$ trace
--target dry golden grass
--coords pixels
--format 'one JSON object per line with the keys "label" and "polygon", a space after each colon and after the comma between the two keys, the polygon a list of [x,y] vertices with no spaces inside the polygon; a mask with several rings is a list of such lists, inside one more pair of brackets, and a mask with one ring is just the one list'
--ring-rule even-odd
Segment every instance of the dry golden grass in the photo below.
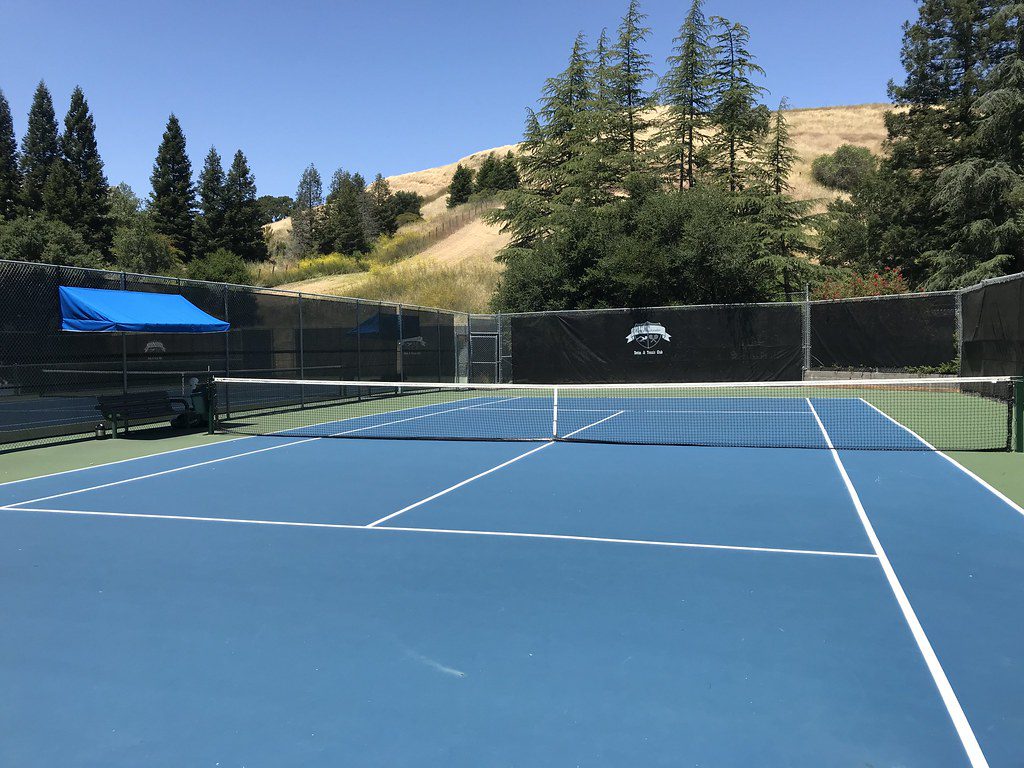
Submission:
{"label": "dry golden grass", "polygon": [[[448,237],[401,263],[376,267],[369,272],[338,275],[290,284],[286,287],[298,290],[411,303],[470,311],[485,311],[501,268],[493,258],[508,243],[508,238],[480,219],[455,231]],[[811,179],[810,167],[815,158],[847,143],[866,147],[876,153],[880,152],[885,135],[883,115],[891,106],[884,104],[861,105],[789,110],[787,114],[791,135],[799,160],[791,176],[792,194],[799,199],[822,201],[819,210],[838,194],[820,186]],[[389,177],[392,190],[416,191],[428,200],[423,209],[425,221],[413,226],[422,229],[445,212],[445,191],[458,163],[476,169],[491,151],[501,156],[510,151],[516,151],[518,145],[506,145],[475,153],[448,165]],[[285,235],[291,226],[290,219],[267,225],[279,237]]]}

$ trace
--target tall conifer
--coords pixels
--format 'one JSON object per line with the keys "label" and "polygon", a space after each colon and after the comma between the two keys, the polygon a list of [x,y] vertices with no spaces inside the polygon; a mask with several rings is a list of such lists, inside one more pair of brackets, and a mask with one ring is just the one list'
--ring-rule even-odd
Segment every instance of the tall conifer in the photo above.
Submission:
{"label": "tall conifer", "polygon": [[211,146],[199,176],[197,188],[200,212],[196,217],[195,234],[195,250],[198,257],[206,256],[219,248],[227,248],[224,230],[226,207],[225,177],[221,158],[215,147]]}
{"label": "tall conifer", "polygon": [[20,158],[22,181],[22,203],[29,212],[39,212],[43,210],[43,194],[47,179],[54,163],[60,156],[57,123],[51,96],[44,82],[40,81],[35,91],[29,114],[27,131],[22,141],[22,149]]}
{"label": "tall conifer", "polygon": [[703,163],[701,150],[713,102],[713,85],[712,68],[716,51],[709,42],[711,29],[703,13],[703,0],[694,0],[675,41],[674,54],[668,59],[669,67],[660,84],[660,97],[667,110],[657,136],[660,160],[678,190],[692,188]]}
{"label": "tall conifer", "polygon": [[651,125],[648,113],[654,101],[646,86],[653,76],[650,55],[643,52],[642,47],[651,30],[644,25],[647,16],[640,11],[638,0],[630,0],[627,12],[619,25],[617,39],[610,49],[607,79],[608,95],[613,110],[608,123],[608,132],[617,154],[617,164],[623,173],[638,169],[645,146],[643,135]]}
{"label": "tall conifer", "polygon": [[80,233],[86,242],[101,253],[109,253],[112,242],[112,221],[110,217],[109,188],[98,148],[95,131],[95,123],[81,87],[76,87],[72,94],[60,142],[63,164],[70,185],[65,196],[71,200],[59,210],[52,213]]}
{"label": "tall conifer", "polygon": [[255,179],[249,168],[246,157],[241,150],[237,150],[228,171],[225,184],[224,247],[247,261],[260,261],[267,259],[267,251],[263,233]]}
{"label": "tall conifer", "polygon": [[12,117],[9,105],[1,89],[0,92],[0,221],[14,218],[21,191],[21,176],[19,168],[17,146]]}
{"label": "tall conifer", "polygon": [[304,257],[319,251],[323,241],[323,190],[321,176],[314,165],[310,164],[303,172],[296,192],[292,217],[291,248],[299,256]]}
{"label": "tall conifer", "polygon": [[186,260],[194,255],[193,237],[194,233],[195,195],[192,179],[191,164],[186,152],[186,141],[178,120],[173,113],[168,119],[151,176],[152,190],[148,209],[157,232],[167,237],[174,248],[182,252]]}

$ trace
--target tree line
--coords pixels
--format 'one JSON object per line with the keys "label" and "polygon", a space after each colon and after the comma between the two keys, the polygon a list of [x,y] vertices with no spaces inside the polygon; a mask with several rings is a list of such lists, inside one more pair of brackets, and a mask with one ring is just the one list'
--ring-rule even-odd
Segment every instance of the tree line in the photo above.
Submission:
{"label": "tree line", "polygon": [[60,131],[50,91],[41,81],[34,92],[26,132],[18,149],[8,100],[0,93],[0,258],[120,269],[142,272],[244,281],[248,274],[244,263],[266,259],[267,253],[262,232],[265,214],[257,198],[255,180],[243,151],[236,151],[226,172],[219,154],[211,147],[196,185],[179,120],[171,114],[159,146],[151,175],[152,191],[144,204],[127,185],[109,186],[97,144],[95,122],[82,89],[75,87]]}
{"label": "tree line", "polygon": [[1021,60],[1021,5],[980,0],[922,0],[917,21],[906,26],[901,57],[907,73],[904,84],[889,83],[895,109],[886,115],[885,157],[875,158],[865,149],[846,147],[815,162],[814,176],[826,185],[850,193],[830,204],[826,215],[810,215],[812,202],[794,200],[787,180],[796,160],[782,101],[774,115],[761,103],[765,92],[746,26],[719,16],[705,16],[703,0],[692,1],[662,75],[656,75],[643,46],[650,32],[636,0],[632,0],[614,35],[603,30],[591,46],[581,33],[573,43],[566,70],[546,81],[536,110],[528,111],[520,160],[521,187],[502,195],[504,207],[492,216],[513,238],[499,257],[507,265],[492,304],[502,311],[772,300],[792,295],[809,281],[820,296],[955,287],[1024,268],[1024,64]]}
{"label": "tree line", "polygon": [[782,104],[774,114],[761,103],[763,72],[752,55],[747,27],[719,16],[705,16],[703,0],[693,0],[680,29],[665,72],[657,78],[643,46],[650,33],[637,1],[632,0],[614,35],[603,30],[592,46],[581,32],[574,41],[565,70],[545,82],[537,109],[528,111],[519,165],[520,187],[502,194],[503,207],[491,216],[513,239],[499,257],[507,266],[494,299],[495,309],[510,311],[765,300],[778,298],[802,285],[812,267],[810,204],[792,198],[787,178],[796,160]]}
{"label": "tree line", "polygon": [[405,191],[392,192],[389,182],[379,173],[369,185],[360,173],[339,168],[332,175],[328,192],[325,198],[322,178],[315,165],[311,164],[303,171],[291,208],[292,226],[288,242],[289,255],[299,258],[336,253],[350,255],[369,253],[378,237],[392,237],[402,225],[419,219],[424,200],[418,193]]}
{"label": "tree line", "polygon": [[889,97],[898,108],[886,114],[887,137],[882,158],[858,156],[848,148],[822,160],[823,181],[829,185],[828,170],[852,171],[830,184],[851,194],[832,203],[821,229],[822,263],[860,273],[899,271],[914,288],[945,289],[966,286],[988,278],[1024,270],[1024,12],[1024,4],[983,0],[922,0],[916,20],[905,25],[901,56],[906,75],[902,83],[889,82]]}
{"label": "tree line", "polygon": [[449,185],[446,205],[450,209],[470,201],[473,195],[492,196],[500,192],[518,188],[520,181],[518,167],[513,153],[509,151],[503,159],[497,158],[493,152],[489,153],[475,173],[472,168],[458,164]]}

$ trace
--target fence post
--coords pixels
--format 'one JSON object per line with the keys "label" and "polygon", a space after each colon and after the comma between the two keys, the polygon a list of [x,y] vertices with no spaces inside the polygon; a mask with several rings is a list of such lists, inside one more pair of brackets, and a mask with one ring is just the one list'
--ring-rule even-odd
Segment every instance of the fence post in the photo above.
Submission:
{"label": "fence post", "polygon": [[[122,381],[122,394],[126,395],[128,391],[128,378],[127,355],[127,335],[123,332],[121,333]],[[120,290],[126,290],[126,274],[123,270],[120,274]],[[114,435],[116,438],[116,426],[115,424]],[[124,430],[127,432],[127,425]]]}
{"label": "fence post", "polygon": [[398,340],[398,369],[399,381],[404,381],[404,333],[403,328],[402,305],[398,303],[397,308]]}
{"label": "fence post", "polygon": [[1015,432],[1014,451],[1020,453],[1024,453],[1024,379],[1016,378],[1013,383],[1015,422]]}
{"label": "fence post", "polygon": [[807,374],[811,367],[811,325],[810,302],[810,288],[809,284],[805,284],[802,306],[802,344],[803,360],[802,365],[803,373],[802,378],[806,380]]}
{"label": "fence post", "polygon": [[[230,330],[224,333],[224,372],[226,377],[230,376]],[[230,322],[228,307],[228,288],[225,283],[222,287],[222,301],[224,320]],[[227,387],[225,390],[224,402],[225,414],[230,418],[230,398]]]}
{"label": "fence post", "polygon": [[[298,292],[298,314],[299,340],[298,347],[300,380],[305,381],[304,356],[304,336],[303,313],[303,300],[302,293]],[[305,404],[304,399],[304,384],[300,384],[300,408],[304,408]]]}
{"label": "fence post", "polygon": [[[361,303],[359,299],[355,299],[355,331],[357,351],[356,366],[356,381],[362,381],[361,370]],[[361,389],[359,394],[361,395]]]}
{"label": "fence post", "polygon": [[955,342],[959,369],[959,373],[963,376],[963,318],[962,314],[963,304],[963,290],[957,290],[955,304],[955,331],[956,337]]}

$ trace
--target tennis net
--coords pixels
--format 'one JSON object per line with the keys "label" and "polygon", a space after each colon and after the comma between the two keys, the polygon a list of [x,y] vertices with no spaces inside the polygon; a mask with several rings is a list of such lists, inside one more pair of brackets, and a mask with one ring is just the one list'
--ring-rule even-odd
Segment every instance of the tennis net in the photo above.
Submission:
{"label": "tennis net", "polygon": [[216,421],[220,430],[244,434],[300,437],[517,441],[571,441],[636,444],[897,450],[1009,450],[1013,444],[1016,381],[1010,378],[967,378],[695,384],[529,385],[416,383],[216,378]]}

